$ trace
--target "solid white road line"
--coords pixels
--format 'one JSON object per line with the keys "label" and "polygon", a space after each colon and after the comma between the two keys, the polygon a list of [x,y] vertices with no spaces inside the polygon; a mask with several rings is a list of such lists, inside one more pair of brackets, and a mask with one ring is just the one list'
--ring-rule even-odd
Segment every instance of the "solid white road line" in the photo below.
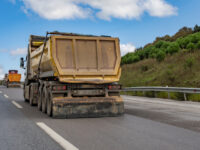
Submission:
{"label": "solid white road line", "polygon": [[21,109],[24,108],[16,102],[14,101],[11,102],[18,108]]}
{"label": "solid white road line", "polygon": [[5,98],[9,98],[9,96],[5,94],[4,95]]}
{"label": "solid white road line", "polygon": [[63,150],[78,150],[78,148],[73,145],[58,134],[53,130],[50,128],[45,124],[41,122],[37,122],[36,124],[43,130],[54,140],[62,147],[65,149]]}
{"label": "solid white road line", "polygon": [[156,99],[154,100],[150,98],[150,99],[145,98],[143,99],[138,99],[133,97],[133,98],[124,97],[124,102],[135,103],[139,103],[137,102],[142,103],[149,104],[147,103],[152,104],[158,104],[169,105],[174,106],[183,107],[200,109],[200,105],[194,104],[184,103],[186,102],[173,101],[169,102],[171,101],[166,101],[156,100]]}

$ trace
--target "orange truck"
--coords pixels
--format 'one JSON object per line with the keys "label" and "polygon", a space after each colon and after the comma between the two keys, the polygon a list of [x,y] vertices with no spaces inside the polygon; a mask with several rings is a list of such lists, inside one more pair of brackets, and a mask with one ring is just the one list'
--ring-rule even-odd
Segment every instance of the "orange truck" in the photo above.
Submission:
{"label": "orange truck", "polygon": [[19,75],[17,70],[9,70],[6,80],[7,80],[6,83],[7,88],[12,87],[20,87],[21,83],[20,85],[21,78],[21,74],[20,73]]}

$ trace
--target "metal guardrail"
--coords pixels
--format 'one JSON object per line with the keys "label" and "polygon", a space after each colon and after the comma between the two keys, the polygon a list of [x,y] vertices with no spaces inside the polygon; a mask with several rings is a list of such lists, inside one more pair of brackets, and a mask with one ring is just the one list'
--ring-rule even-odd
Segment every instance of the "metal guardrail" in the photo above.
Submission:
{"label": "metal guardrail", "polygon": [[169,94],[170,92],[174,92],[183,93],[184,95],[184,100],[187,100],[187,98],[186,94],[190,93],[191,94],[200,94],[200,88],[193,88],[177,87],[126,87],[128,88],[124,88],[120,91],[127,92],[133,92],[140,91],[144,92],[148,91],[155,92],[168,92],[168,99],[169,97],[170,99],[170,94]]}

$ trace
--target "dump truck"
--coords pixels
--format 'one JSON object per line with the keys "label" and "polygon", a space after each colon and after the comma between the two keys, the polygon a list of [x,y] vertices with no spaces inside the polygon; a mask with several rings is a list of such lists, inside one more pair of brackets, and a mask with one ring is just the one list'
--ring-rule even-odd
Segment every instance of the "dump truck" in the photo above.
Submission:
{"label": "dump truck", "polygon": [[7,75],[6,73],[4,80],[5,80],[5,85],[8,87],[6,88],[13,87],[20,87],[21,85],[21,74],[18,73],[18,70],[9,70]]}
{"label": "dump truck", "polygon": [[[102,36],[84,35],[71,33],[53,32],[47,32],[46,36],[41,36],[31,35],[30,37],[28,49],[28,54],[25,61],[23,57],[21,60],[21,67],[26,69],[26,76],[24,86],[24,99],[32,105],[37,105],[38,109],[44,113],[46,113],[54,118],[66,118],[89,117],[93,117],[116,116],[124,114],[124,104],[119,92],[122,87],[118,83],[121,73],[120,62],[121,60],[119,43],[119,39],[107,36]],[[26,61],[26,67],[24,66]]]}

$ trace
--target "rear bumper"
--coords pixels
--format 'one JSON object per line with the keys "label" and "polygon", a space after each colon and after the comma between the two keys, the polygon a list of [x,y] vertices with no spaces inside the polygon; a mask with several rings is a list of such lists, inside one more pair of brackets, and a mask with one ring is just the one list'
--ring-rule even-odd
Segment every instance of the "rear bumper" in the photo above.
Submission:
{"label": "rear bumper", "polygon": [[68,118],[87,117],[96,117],[115,116],[122,115],[124,112],[124,104],[122,98],[118,96],[112,97],[99,97],[75,98],[61,97],[57,97],[53,99],[53,114],[52,114],[54,118]]}
{"label": "rear bumper", "polygon": [[9,82],[7,86],[10,87],[21,87],[21,83],[18,83],[14,82],[16,83]]}

